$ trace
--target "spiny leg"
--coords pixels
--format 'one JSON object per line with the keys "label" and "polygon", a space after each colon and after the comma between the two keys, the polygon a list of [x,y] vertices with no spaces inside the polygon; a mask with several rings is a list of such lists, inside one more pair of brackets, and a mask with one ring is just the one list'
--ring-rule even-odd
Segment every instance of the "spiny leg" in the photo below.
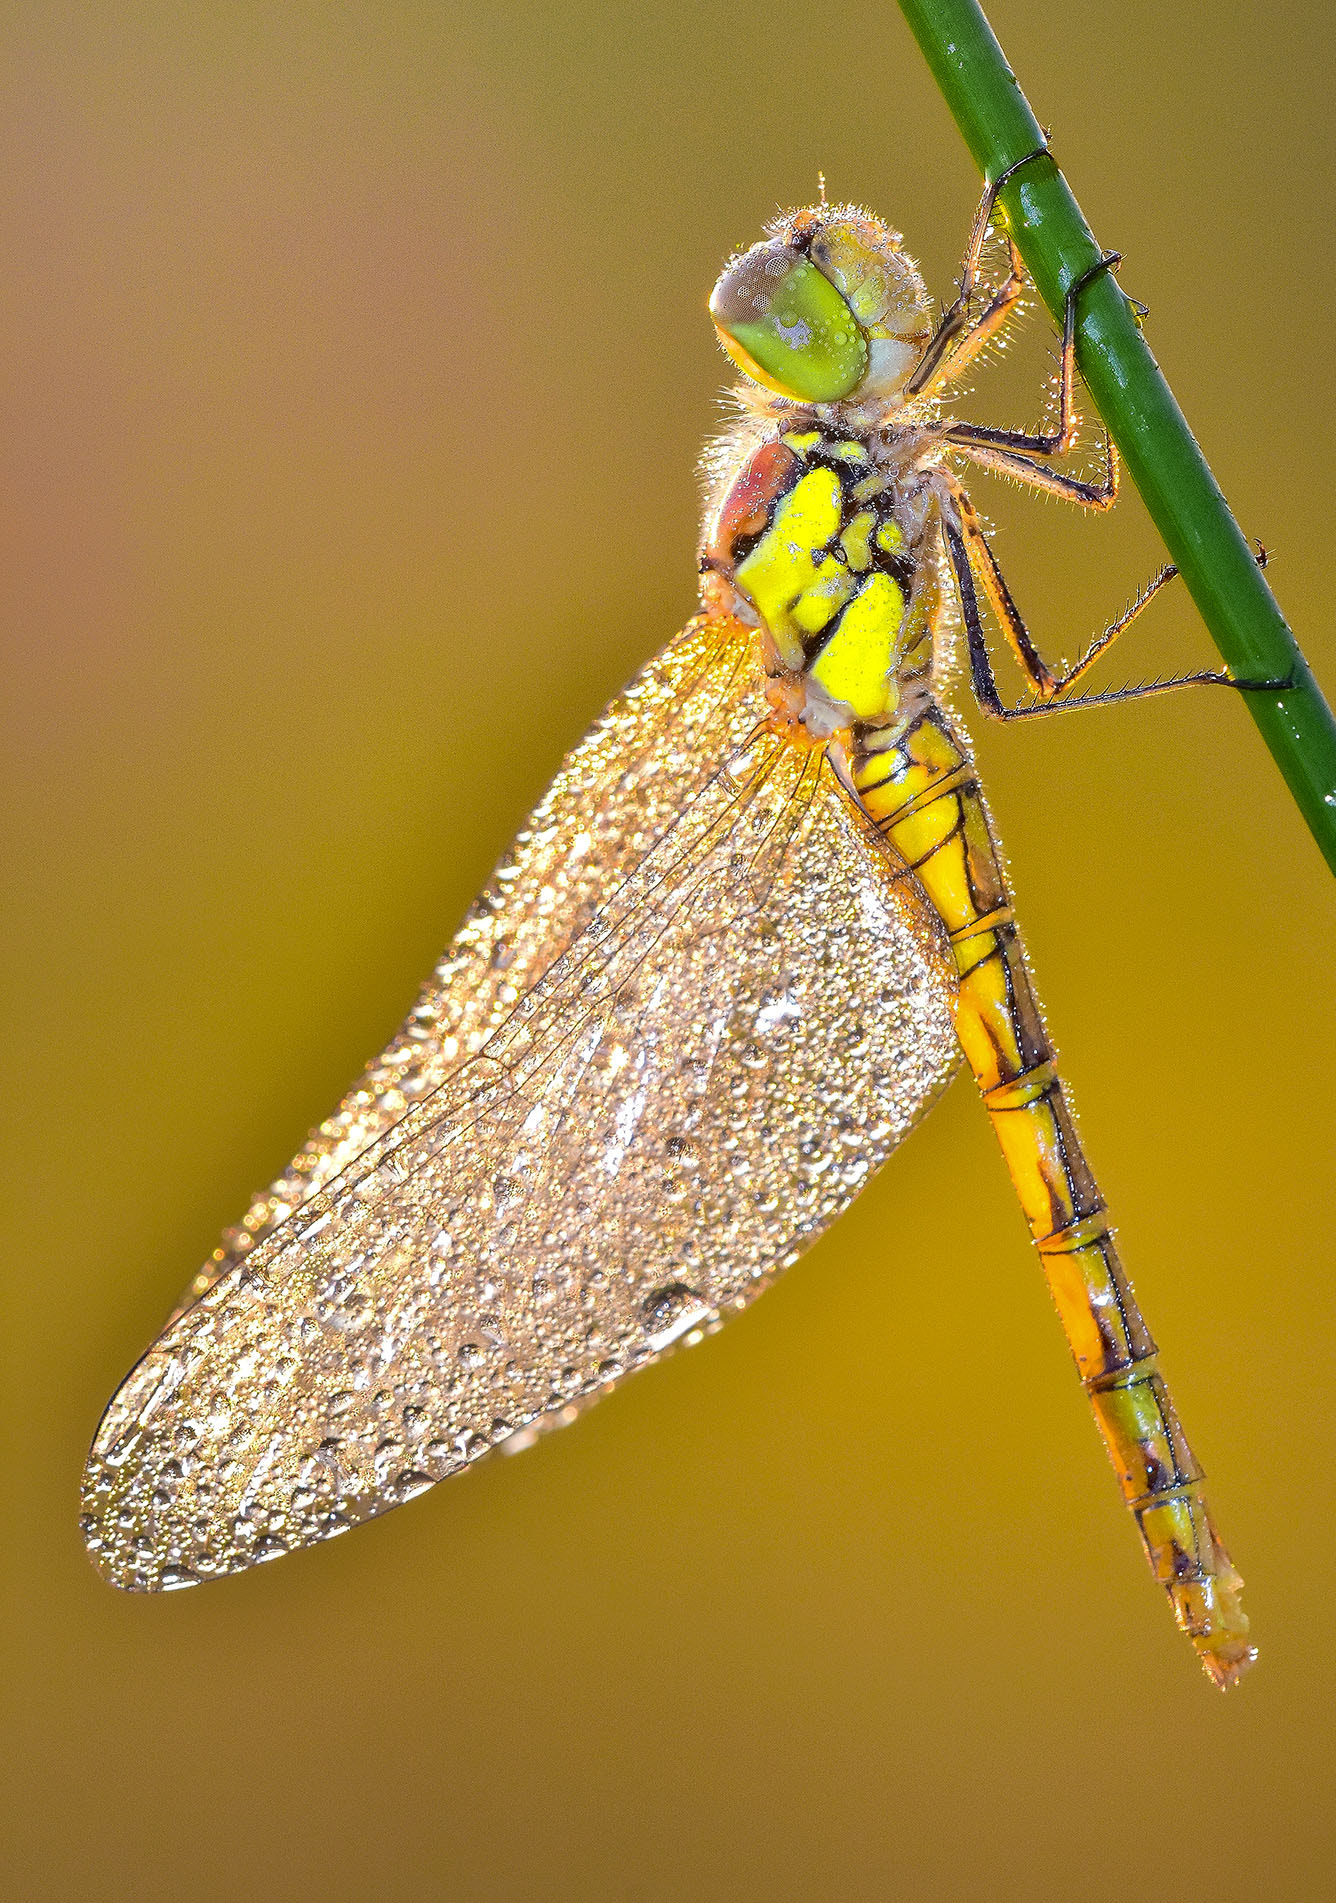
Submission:
{"label": "spiny leg", "polygon": [[[1193,685],[1223,686],[1240,691],[1283,692],[1292,684],[1292,680],[1239,680],[1211,669],[1091,695],[1059,698],[1141,613],[1162,587],[1178,574],[1176,567],[1167,565],[1141,590],[1128,609],[1093,640],[1076,666],[1056,676],[1038,653],[966,497],[957,516],[943,511],[944,535],[955,580],[965,630],[974,696],[986,716],[1005,721],[1099,705],[1111,705]],[[1038,698],[1030,704],[1007,708],[1001,698],[987,645],[975,584],[976,570],[970,559],[970,548],[980,551],[978,574],[1018,661]],[[1265,565],[1265,551],[1259,552],[1259,565]]]}
{"label": "spiny leg", "polygon": [[958,375],[1002,324],[1022,290],[1026,275],[1014,245],[1008,234],[1009,274],[977,325],[971,325],[970,307],[997,196],[1008,179],[1022,167],[1047,154],[1047,146],[1008,167],[997,179],[986,184],[974,219],[960,273],[957,298],[943,314],[905,391],[908,396],[918,396]]}
{"label": "spiny leg", "polygon": [[[1092,639],[1076,664],[1054,675],[1035,648],[980,524],[966,517],[965,528],[968,546],[976,558],[975,568],[990,603],[1028,679],[1044,703],[1058,699],[1082,678],[1119,636],[1142,614],[1153,598],[1181,572],[1175,564],[1167,564],[1141,586],[1125,610]],[[1137,697],[1182,686],[1203,684],[1232,686],[1241,691],[1273,690],[1290,683],[1269,680],[1255,681],[1240,680],[1217,671],[1201,670],[1189,675],[1096,696],[1082,696],[1063,703],[1068,706],[1096,704]],[[1259,550],[1258,566],[1266,566],[1265,550]],[[1023,714],[1040,710],[1023,707],[1012,712]]]}
{"label": "spiny leg", "polygon": [[961,334],[919,395],[933,394],[958,379],[986,346],[1003,331],[1011,317],[1028,281],[1018,253],[1008,237],[1010,260],[1008,275],[994,293],[983,315]]}
{"label": "spiny leg", "polygon": [[988,306],[980,318],[972,322],[965,317],[940,355],[934,355],[931,342],[907,389],[910,395],[933,395],[958,378],[988,343],[1001,333],[1013,313],[1028,281],[1018,252],[1008,235],[1009,268],[1007,276],[993,293]]}
{"label": "spiny leg", "polygon": [[1055,673],[1042,658],[1032,640],[969,498],[962,493],[956,499],[967,550],[973,558],[972,571],[977,575],[997,619],[1030,685],[1043,701],[1051,700],[1072,686],[1143,611],[1161,588],[1178,575],[1176,565],[1168,564],[1140,589],[1126,610],[1092,639],[1075,665],[1061,673]]}
{"label": "spiny leg", "polygon": [[989,446],[1034,457],[1065,455],[1073,445],[1081,417],[1074,402],[1076,313],[1080,292],[1097,276],[1120,263],[1120,253],[1110,252],[1069,284],[1064,299],[1064,320],[1059,372],[1059,414],[1057,430],[1049,432],[1028,432],[953,422],[942,433],[942,440],[957,446]]}
{"label": "spiny leg", "polygon": [[[1111,439],[1105,434],[1105,472],[1098,482],[1053,469],[1029,455],[1007,447],[960,440],[955,433],[957,426],[952,425],[942,437],[954,450],[979,466],[1079,506],[1103,512],[1111,508],[1119,493],[1120,479],[1120,461]],[[1008,432],[994,431],[995,437],[1004,438]]]}

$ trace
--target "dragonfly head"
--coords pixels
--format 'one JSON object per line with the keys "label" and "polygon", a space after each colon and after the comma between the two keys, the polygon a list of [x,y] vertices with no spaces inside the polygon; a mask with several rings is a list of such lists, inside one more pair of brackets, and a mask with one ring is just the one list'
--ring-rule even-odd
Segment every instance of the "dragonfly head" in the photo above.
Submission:
{"label": "dragonfly head", "polygon": [[874,399],[896,403],[931,334],[929,300],[923,281],[896,233],[856,208],[818,206],[783,216],[768,228],[766,239],[730,261],[711,294],[710,311],[722,346],[751,380],[789,400],[820,405]]}

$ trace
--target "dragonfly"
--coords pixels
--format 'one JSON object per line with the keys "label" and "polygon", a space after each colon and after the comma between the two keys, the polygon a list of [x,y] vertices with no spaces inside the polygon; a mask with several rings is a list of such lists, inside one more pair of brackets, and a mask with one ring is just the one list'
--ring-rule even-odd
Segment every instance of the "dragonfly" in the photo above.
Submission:
{"label": "dragonfly", "polygon": [[[898,232],[853,206],[822,203],[784,215],[724,268],[709,303],[719,340],[743,374],[729,427],[707,454],[700,611],[648,664],[565,760],[393,1039],[215,1254],[105,1411],[84,1472],[81,1526],[96,1567],[115,1587],[151,1591],[189,1587],[346,1532],[503,1446],[513,1451],[575,1416],[629,1373],[712,1331],[807,1249],[858,1193],[964,1063],[982,1094],[1096,1421],[1155,1578],[1210,1678],[1228,1687],[1255,1658],[1240,1592],[1081,1143],[1025,955],[997,840],[963,724],[948,700],[962,630],[970,689],[983,716],[1010,721],[1188,684],[1252,685],[1208,672],[1105,693],[1070,692],[1176,571],[1166,566],[1067,668],[1045,662],[1016,606],[961,472],[978,467],[1091,510],[1113,505],[1120,468],[1106,437],[1099,475],[1075,474],[1077,305],[1110,253],[1068,288],[1050,428],[1003,430],[962,420],[951,399],[1022,307],[1027,274],[995,206],[1006,172],[984,190],[953,299],[938,315]],[[995,623],[1020,668],[1024,698],[1004,703],[990,655]]]}

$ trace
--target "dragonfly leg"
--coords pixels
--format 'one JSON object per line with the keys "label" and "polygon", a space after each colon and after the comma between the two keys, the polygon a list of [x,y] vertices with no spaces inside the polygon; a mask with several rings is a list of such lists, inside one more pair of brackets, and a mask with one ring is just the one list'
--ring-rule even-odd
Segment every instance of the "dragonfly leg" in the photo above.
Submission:
{"label": "dragonfly leg", "polygon": [[[1015,312],[1028,280],[1018,253],[1008,236],[1009,267],[1007,276],[992,294],[989,303],[979,318],[967,324],[957,335],[946,354],[921,386],[913,394],[932,394],[958,379],[989,342],[999,335]],[[912,387],[921,372],[921,365],[911,382]]]}
{"label": "dragonfly leg", "polygon": [[1120,491],[1120,463],[1115,447],[1106,433],[1104,439],[1104,473],[1097,482],[1052,468],[1035,456],[1005,445],[1009,434],[1019,438],[1022,432],[991,431],[989,442],[959,439],[952,435],[946,439],[955,451],[983,468],[1080,507],[1103,512],[1112,507]]}
{"label": "dragonfly leg", "polygon": [[997,195],[1007,180],[1023,167],[1049,154],[1046,145],[1007,168],[997,179],[986,184],[971,229],[959,277],[957,298],[942,316],[905,390],[908,396],[928,394],[958,376],[988,340],[999,331],[1022,292],[1027,277],[1013,241],[1008,234],[1009,276],[993,295],[988,308],[978,322],[972,321],[970,309]]}
{"label": "dragonfly leg", "polygon": [[[1241,680],[1222,672],[1206,670],[1093,694],[1064,697],[1179,571],[1169,563],[1141,588],[1126,610],[1090,641],[1079,660],[1071,667],[1055,673],[1037,651],[968,497],[956,492],[954,518],[944,512],[944,533],[965,629],[973,692],[982,711],[992,719],[1011,720],[1099,705],[1111,705],[1188,686],[1201,685],[1229,687],[1239,691],[1283,692],[1292,685],[1292,679]],[[975,583],[977,577],[1036,698],[1027,704],[1009,708],[1002,701],[988,648]],[[1258,548],[1258,566],[1266,566],[1266,551]]]}
{"label": "dragonfly leg", "polygon": [[[1122,254],[1109,252],[1067,286],[1064,303],[1064,319],[1058,383],[1059,395],[1059,415],[1056,429],[1050,432],[1030,432],[994,428],[958,422],[945,426],[940,439],[963,450],[996,448],[1022,456],[1044,458],[1065,455],[1074,443],[1081,418],[1074,399],[1077,306],[1082,291],[1096,277],[1118,265]],[[1110,452],[1110,480],[1114,477]]]}
{"label": "dragonfly leg", "polygon": [[1202,1490],[1202,1474],[1183,1433],[1159,1367],[1158,1353],[1117,1253],[1108,1211],[1081,1145],[1024,956],[999,855],[972,762],[935,706],[888,744],[875,742],[853,762],[853,781],[865,810],[914,872],[947,928],[958,973],[954,1024],[1002,1149],[1090,1403],[1156,1578],[1166,1587],[1178,1625],[1190,1636],[1209,1675],[1222,1687],[1231,1683],[1254,1657],[1239,1599],[1241,1583],[1218,1536]]}

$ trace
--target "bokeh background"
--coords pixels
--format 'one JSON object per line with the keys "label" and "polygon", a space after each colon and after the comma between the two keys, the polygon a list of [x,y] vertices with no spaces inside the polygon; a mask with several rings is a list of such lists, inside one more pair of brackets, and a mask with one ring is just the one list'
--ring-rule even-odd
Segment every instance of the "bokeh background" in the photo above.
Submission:
{"label": "bokeh background", "polygon": [[[4,1091],[10,1436],[7,1893],[19,1898],[1101,1898],[1206,1886],[1217,1901],[1326,1894],[1333,1853],[1336,1305],[1333,1259],[1336,893],[1239,704],[1207,693],[978,736],[1043,991],[1132,1267],[1242,1570],[1264,1662],[1228,1701],[1208,1689],[1144,1573],[980,1108],[961,1083],[835,1231],[752,1312],[518,1460],[491,1462],[358,1536],[203,1591],[149,1601],[114,1596],[87,1566],[75,1525],[80,1462],[102,1405],[195,1267],[384,1039],[567,744],[693,606],[694,461],[725,376],[702,307],[722,256],[817,180],[900,223],[938,288],[950,285],[979,184],[894,6],[851,0],[454,5],[435,0],[31,4],[3,16],[3,425],[10,1086]],[[1103,243],[1119,245],[1163,362],[1329,691],[1336,687],[1331,611],[1332,14],[1317,2],[1190,8],[996,0],[993,19]],[[1137,499],[1093,523],[979,480],[1017,595],[1052,650],[1071,650],[1159,559]],[[1207,640],[1183,598],[1163,602],[1108,667],[1114,681],[1207,658]],[[1034,420],[1049,338],[1041,323],[972,404],[986,421]]]}

